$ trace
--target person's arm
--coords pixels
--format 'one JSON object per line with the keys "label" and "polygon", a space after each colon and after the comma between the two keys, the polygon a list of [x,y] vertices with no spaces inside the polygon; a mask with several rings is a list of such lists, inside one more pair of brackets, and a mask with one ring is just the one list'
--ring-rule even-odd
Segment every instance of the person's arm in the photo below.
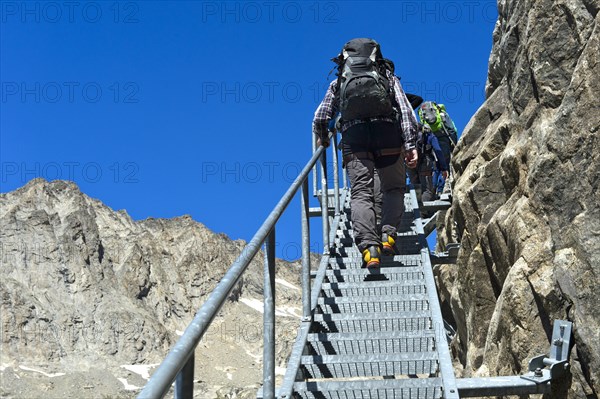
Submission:
{"label": "person's arm", "polygon": [[416,147],[417,129],[418,125],[410,103],[407,98],[403,90],[399,80],[395,75],[393,75],[394,89],[394,93],[399,109],[401,116],[401,129],[404,137],[405,149],[405,156],[406,162],[409,167],[415,167],[418,159]]}
{"label": "person's arm", "polygon": [[328,136],[328,125],[333,116],[336,112],[334,90],[335,80],[329,86],[325,95],[322,101],[315,112],[312,127],[313,132],[318,138],[318,145],[322,144],[327,147],[329,145]]}
{"label": "person's arm", "polygon": [[415,148],[416,144],[417,128],[418,125],[410,103],[407,98],[398,78],[394,74],[393,78],[394,84],[394,93],[399,109],[401,116],[401,126],[404,137],[405,145],[405,149],[409,150],[410,149]]}

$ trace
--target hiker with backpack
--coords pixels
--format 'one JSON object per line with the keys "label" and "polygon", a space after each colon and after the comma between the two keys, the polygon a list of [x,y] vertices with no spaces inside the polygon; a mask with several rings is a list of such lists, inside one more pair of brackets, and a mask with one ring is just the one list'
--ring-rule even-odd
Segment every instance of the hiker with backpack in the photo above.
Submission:
{"label": "hiker with backpack", "polygon": [[[431,131],[429,127],[421,122],[418,125],[418,131],[416,144],[418,156],[417,166],[414,168],[407,168],[407,175],[416,192],[418,201],[420,202],[434,201],[436,198],[436,191],[434,185],[434,176],[433,171],[440,172],[445,179],[448,174],[448,168],[442,151],[436,136]],[[423,98],[414,94],[406,93],[408,99],[414,111],[423,103]],[[424,211],[422,216],[426,216]]]}
{"label": "hiker with backpack", "polygon": [[417,142],[418,162],[416,167],[407,169],[408,176],[416,191],[419,202],[435,201],[436,197],[436,191],[434,186],[433,173],[434,170],[440,172],[444,179],[448,177],[448,167],[446,163],[445,158],[436,136],[432,133],[427,125],[419,124],[419,129],[417,137]]}
{"label": "hiker with backpack", "polygon": [[[322,101],[316,110],[313,121],[313,133],[317,135],[319,144],[329,145],[327,127],[329,122],[339,110],[341,115],[340,130],[343,139],[341,146],[343,157],[351,183],[351,214],[355,235],[355,242],[363,257],[363,266],[370,267],[379,267],[382,250],[385,254],[393,255],[396,235],[404,208],[404,197],[406,183],[404,163],[414,168],[417,161],[416,140],[416,119],[398,78],[394,74],[394,64],[383,57],[378,43],[372,39],[361,38],[351,40],[344,45],[339,55],[332,60],[337,64],[337,79],[330,84]],[[377,232],[375,203],[375,170],[380,175],[383,203],[381,215],[381,235]]]}
{"label": "hiker with backpack", "polygon": [[[452,120],[448,114],[444,105],[436,103],[432,101],[425,101],[419,108],[418,112],[421,123],[425,126],[427,126],[437,139],[442,150],[446,164],[450,167],[451,155],[456,145],[458,139],[457,134],[457,130]],[[437,191],[441,192],[444,186],[446,178],[439,169],[434,177],[434,183],[437,187]]]}

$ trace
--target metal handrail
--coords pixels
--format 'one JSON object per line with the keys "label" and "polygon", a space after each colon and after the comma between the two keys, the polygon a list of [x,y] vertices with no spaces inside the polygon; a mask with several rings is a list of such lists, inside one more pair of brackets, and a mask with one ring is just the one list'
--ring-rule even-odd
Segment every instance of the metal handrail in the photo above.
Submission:
{"label": "metal handrail", "polygon": [[[265,263],[265,313],[264,318],[265,330],[264,367],[265,398],[274,396],[274,342],[273,338],[274,328],[274,285],[274,242],[275,225],[301,186],[303,186],[302,201],[303,219],[308,217],[307,193],[308,189],[307,180],[309,173],[320,158],[322,166],[322,190],[325,194],[321,207],[324,211],[324,252],[328,250],[329,230],[327,213],[328,209],[326,164],[325,147],[321,146],[315,149],[311,158],[235,261],[196,314],[194,318],[178,341],[173,347],[137,397],[139,399],[152,399],[164,397],[176,379],[175,398],[193,398],[193,384],[194,350],[200,341],[232,290],[266,240]],[[303,246],[308,243],[308,223],[303,221]],[[303,274],[310,274],[310,262],[303,260]],[[310,279],[303,275],[303,282],[310,284]],[[307,249],[303,249],[303,259],[308,253]],[[303,287],[303,292],[310,292],[310,288]],[[308,301],[308,306],[304,305],[305,312],[311,307]],[[310,297],[304,300],[310,301]]]}
{"label": "metal handrail", "polygon": [[445,391],[444,396],[445,399],[458,399],[459,397],[452,361],[447,343],[441,310],[438,297],[434,274],[429,255],[429,248],[424,231],[418,202],[415,189],[411,187],[410,192],[410,200],[416,217],[414,221],[415,228],[421,248],[420,253],[423,266],[423,274],[425,278],[426,291],[429,296],[429,306],[436,336],[436,349],[439,361],[440,375],[442,379]]}

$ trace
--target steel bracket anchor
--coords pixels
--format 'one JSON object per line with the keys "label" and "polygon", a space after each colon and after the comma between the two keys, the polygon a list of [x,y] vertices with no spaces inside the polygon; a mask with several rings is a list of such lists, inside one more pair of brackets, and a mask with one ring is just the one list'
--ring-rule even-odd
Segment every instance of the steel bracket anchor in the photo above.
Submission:
{"label": "steel bracket anchor", "polygon": [[554,322],[552,339],[549,356],[544,355],[536,356],[530,360],[528,368],[529,372],[520,377],[540,384],[559,379],[570,369],[569,356],[572,327],[572,322],[561,320],[555,320]]}

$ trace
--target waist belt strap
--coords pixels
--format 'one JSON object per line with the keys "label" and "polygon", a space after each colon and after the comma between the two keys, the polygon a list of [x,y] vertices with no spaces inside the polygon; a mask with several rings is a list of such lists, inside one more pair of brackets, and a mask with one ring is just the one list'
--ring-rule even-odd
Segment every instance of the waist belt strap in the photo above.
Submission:
{"label": "waist belt strap", "polygon": [[386,156],[391,155],[399,155],[403,153],[404,152],[403,148],[391,148],[387,149],[382,149],[375,152],[376,157]]}
{"label": "waist belt strap", "polygon": [[403,148],[390,148],[382,149],[371,152],[356,152],[349,154],[344,155],[343,158],[344,164],[348,164],[351,161],[355,159],[365,159],[374,160],[381,157],[395,155],[399,155],[403,153]]}

